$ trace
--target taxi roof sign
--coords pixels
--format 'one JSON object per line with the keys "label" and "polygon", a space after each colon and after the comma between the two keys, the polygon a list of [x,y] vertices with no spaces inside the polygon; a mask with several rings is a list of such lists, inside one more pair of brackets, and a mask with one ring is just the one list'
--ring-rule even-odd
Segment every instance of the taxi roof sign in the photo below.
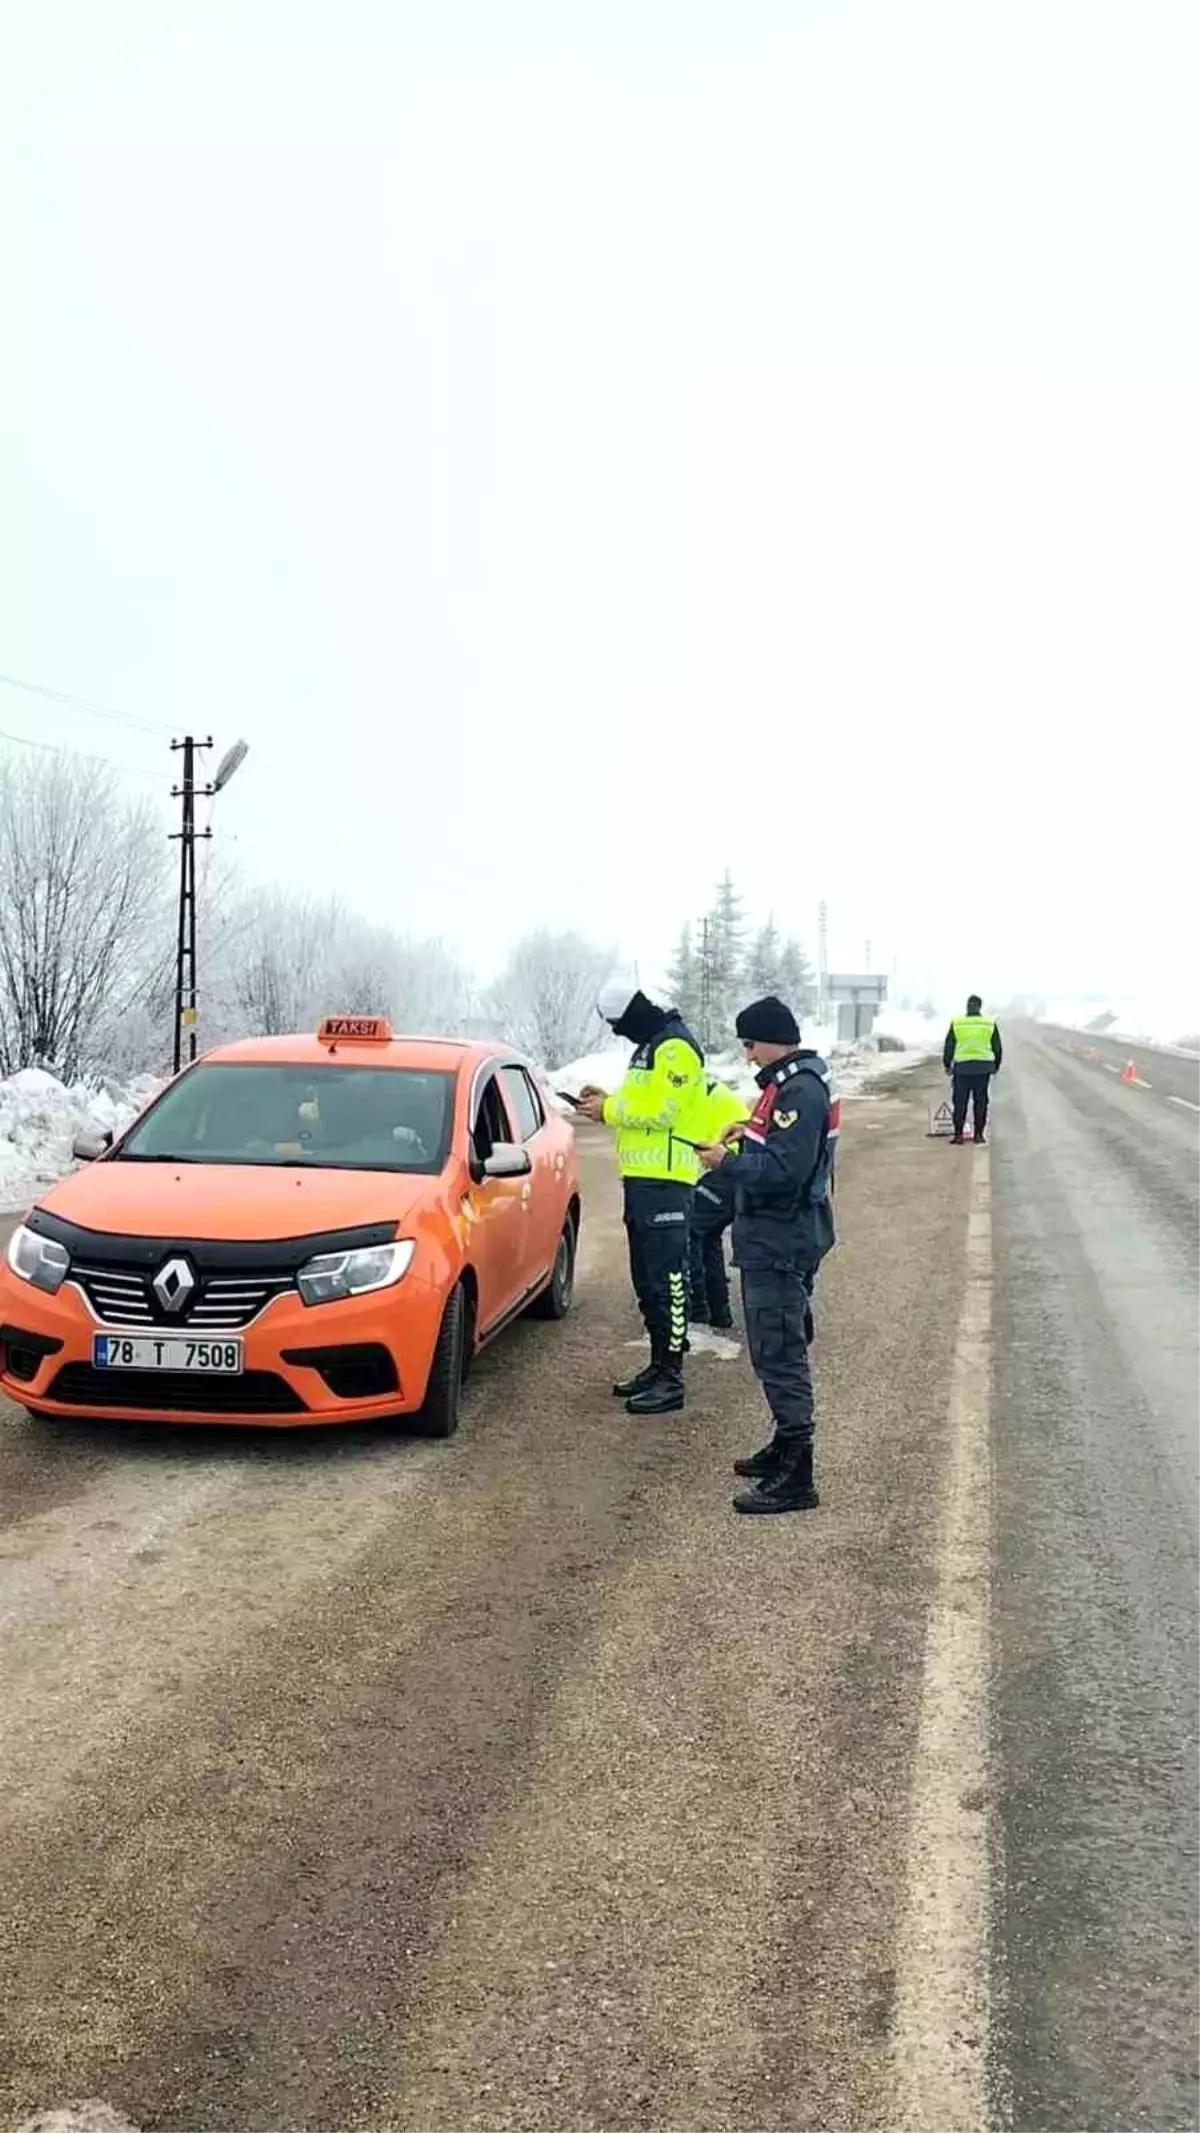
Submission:
{"label": "taxi roof sign", "polygon": [[318,1041],[331,1047],[341,1043],[386,1043],[392,1040],[392,1029],[386,1018],[379,1016],[326,1016],[318,1029]]}

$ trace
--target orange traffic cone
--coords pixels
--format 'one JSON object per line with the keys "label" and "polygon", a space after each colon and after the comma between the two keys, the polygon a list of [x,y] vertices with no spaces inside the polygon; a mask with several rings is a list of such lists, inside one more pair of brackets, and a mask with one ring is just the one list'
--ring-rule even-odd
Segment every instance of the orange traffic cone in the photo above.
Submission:
{"label": "orange traffic cone", "polygon": [[1127,1084],[1138,1082],[1138,1076],[1133,1061],[1128,1061],[1122,1071],[1120,1077],[1121,1082]]}

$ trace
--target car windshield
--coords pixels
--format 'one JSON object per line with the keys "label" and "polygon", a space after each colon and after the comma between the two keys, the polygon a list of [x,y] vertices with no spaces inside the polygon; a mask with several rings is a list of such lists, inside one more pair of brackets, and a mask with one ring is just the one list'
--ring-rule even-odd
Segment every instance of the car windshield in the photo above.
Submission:
{"label": "car windshield", "polygon": [[115,1160],[314,1167],[433,1174],[441,1171],[448,1152],[454,1078],[449,1073],[356,1066],[310,1066],[265,1062],[198,1065],[174,1082],[117,1149]]}

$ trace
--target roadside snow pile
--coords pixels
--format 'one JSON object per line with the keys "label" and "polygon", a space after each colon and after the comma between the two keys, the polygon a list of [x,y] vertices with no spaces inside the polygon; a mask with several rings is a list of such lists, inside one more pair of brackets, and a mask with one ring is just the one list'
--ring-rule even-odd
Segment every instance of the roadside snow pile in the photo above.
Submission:
{"label": "roadside snow pile", "polygon": [[77,1133],[119,1132],[143,1107],[161,1084],[146,1076],[127,1084],[112,1082],[79,1082],[67,1086],[46,1070],[30,1067],[0,1082],[0,1213],[23,1212],[41,1188],[66,1174],[74,1165],[71,1148]]}
{"label": "roadside snow pile", "polygon": [[[627,1043],[583,1057],[549,1074],[547,1080],[552,1094],[560,1090],[577,1097],[588,1084],[612,1093],[619,1086],[626,1072],[632,1049]],[[556,1108],[569,1115],[570,1107],[560,1103]]]}

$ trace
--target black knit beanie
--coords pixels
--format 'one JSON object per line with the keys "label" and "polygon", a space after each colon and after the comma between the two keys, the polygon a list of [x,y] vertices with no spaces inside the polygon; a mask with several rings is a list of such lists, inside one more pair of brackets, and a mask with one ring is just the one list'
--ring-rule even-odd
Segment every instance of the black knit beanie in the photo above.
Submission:
{"label": "black knit beanie", "polygon": [[799,1044],[800,1030],[794,1015],[789,1007],[775,996],[768,996],[749,1005],[738,1014],[736,1021],[736,1032],[739,1040],[785,1045]]}

